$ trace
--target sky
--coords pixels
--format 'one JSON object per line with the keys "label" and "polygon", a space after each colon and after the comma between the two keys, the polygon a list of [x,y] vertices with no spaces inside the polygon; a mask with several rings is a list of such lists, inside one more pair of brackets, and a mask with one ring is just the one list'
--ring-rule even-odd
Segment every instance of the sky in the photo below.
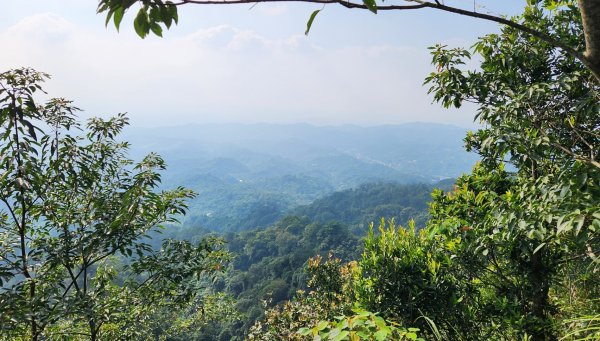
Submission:
{"label": "sky", "polygon": [[[105,16],[96,14],[97,0],[0,0],[0,71],[27,66],[53,75],[44,87],[49,96],[67,98],[83,111],[81,117],[99,116],[106,117],[127,111],[133,125],[144,127],[206,123],[309,123],[317,125],[352,124],[366,126],[415,122],[436,122],[471,127],[476,107],[467,106],[457,110],[448,110],[433,102],[422,81],[433,69],[427,47],[440,43],[454,47],[470,47],[480,35],[499,31],[498,24],[428,9],[374,14],[363,10],[351,10],[335,5],[326,5],[317,17],[308,36],[303,34],[310,14],[323,6],[303,3],[262,3],[255,5],[184,6],[179,9],[180,24],[163,33],[163,38],[151,36],[141,40],[135,33],[132,24],[135,11],[126,13],[119,33],[111,24],[104,26]],[[517,14],[524,5],[524,0],[480,0],[475,4],[477,11],[505,15]],[[472,9],[474,4],[471,0],[446,0],[446,4]]]}

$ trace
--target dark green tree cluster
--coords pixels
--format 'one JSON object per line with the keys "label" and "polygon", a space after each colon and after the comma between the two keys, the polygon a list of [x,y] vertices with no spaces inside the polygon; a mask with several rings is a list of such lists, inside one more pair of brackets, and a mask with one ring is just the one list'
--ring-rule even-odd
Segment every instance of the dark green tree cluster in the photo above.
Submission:
{"label": "dark green tree cluster", "polygon": [[226,277],[217,286],[228,290],[237,300],[237,307],[244,315],[243,319],[233,326],[225,327],[232,330],[228,338],[241,337],[264,312],[263,302],[268,302],[269,307],[291,299],[297,290],[306,289],[307,278],[304,268],[309,258],[315,255],[326,255],[330,252],[347,261],[354,259],[358,256],[360,241],[341,223],[313,223],[309,219],[291,216],[283,219],[273,226],[263,230],[247,231],[237,234],[230,233],[224,236],[228,243],[229,250],[236,255],[230,266]]}
{"label": "dark green tree cluster", "polygon": [[[439,46],[433,49],[433,63],[439,67],[428,79],[437,100],[445,106],[460,106],[464,101],[475,102],[479,107],[477,116],[486,127],[466,137],[467,148],[478,152],[483,159],[472,173],[459,179],[456,190],[447,196],[437,192],[431,211],[431,227],[440,233],[464,240],[457,259],[464,260],[466,277],[479,281],[493,299],[481,303],[489,309],[526,332],[534,339],[552,339],[561,333],[557,323],[564,313],[561,298],[571,287],[564,287],[566,276],[575,281],[585,281],[588,276],[597,277],[597,251],[599,247],[600,207],[600,164],[596,161],[600,155],[600,98],[598,81],[585,67],[571,56],[513,29],[505,28],[500,35],[485,36],[472,49],[482,60],[480,71],[465,71],[460,68],[464,60],[471,58],[471,52]],[[564,41],[581,42],[583,36],[580,13],[575,3],[568,1],[550,11],[533,2],[527,8],[521,20]],[[511,164],[517,170],[511,174],[504,170],[503,163]],[[572,267],[589,269],[577,275],[568,269]]]}
{"label": "dark green tree cluster", "polygon": [[316,200],[309,205],[302,206],[292,211],[296,215],[308,217],[314,221],[321,222],[338,221],[348,225],[354,233],[363,237],[368,231],[369,224],[383,217],[403,223],[414,220],[417,226],[423,227],[428,217],[426,212],[428,203],[431,199],[431,191],[436,187],[449,188],[443,183],[439,183],[434,186],[423,184],[370,183],[361,185],[357,188],[341,191]]}

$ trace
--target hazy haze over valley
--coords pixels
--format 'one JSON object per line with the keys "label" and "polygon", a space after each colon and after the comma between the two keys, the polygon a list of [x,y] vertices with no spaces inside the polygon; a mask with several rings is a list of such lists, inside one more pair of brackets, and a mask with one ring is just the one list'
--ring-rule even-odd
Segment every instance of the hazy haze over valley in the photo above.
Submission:
{"label": "hazy haze over valley", "polygon": [[132,157],[139,158],[153,150],[164,157],[168,166],[163,183],[165,187],[186,186],[198,192],[199,196],[191,202],[188,221],[217,230],[244,229],[267,226],[295,207],[309,203],[331,192],[356,187],[364,183],[383,182],[406,183],[431,183],[444,178],[455,177],[470,170],[476,159],[476,155],[465,152],[461,145],[466,129],[448,125],[425,123],[363,127],[349,125],[320,127],[307,124],[212,124],[149,128],[129,127],[122,138],[132,143]]}

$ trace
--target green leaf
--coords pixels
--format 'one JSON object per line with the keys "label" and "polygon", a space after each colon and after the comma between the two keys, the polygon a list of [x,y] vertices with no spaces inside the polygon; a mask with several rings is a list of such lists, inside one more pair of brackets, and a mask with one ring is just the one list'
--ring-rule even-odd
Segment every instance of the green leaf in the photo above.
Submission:
{"label": "green leaf", "polygon": [[298,329],[298,333],[305,336],[310,334],[311,333],[311,329],[305,327]]}
{"label": "green leaf", "polygon": [[134,20],[134,28],[137,34],[143,39],[147,34],[149,30],[148,16],[144,8],[141,8],[138,12],[135,19]]}
{"label": "green leaf", "polygon": [[167,3],[166,6],[169,14],[172,19],[174,20],[175,24],[178,24],[178,15],[177,8],[174,4],[170,3]]}
{"label": "green leaf", "polygon": [[377,326],[379,329],[383,329],[387,327],[385,320],[381,317],[380,316],[376,316],[375,318],[375,322]]}
{"label": "green leaf", "polygon": [[340,335],[341,330],[338,328],[333,328],[329,333],[329,339],[333,339]]}
{"label": "green leaf", "polygon": [[381,330],[379,330],[373,335],[377,341],[382,341],[386,340],[388,334],[387,331]]}
{"label": "green leaf", "polygon": [[570,219],[569,221],[568,219],[563,222],[562,223],[562,218],[558,220],[557,226],[557,234],[561,234],[561,233],[570,231],[573,227]]}
{"label": "green leaf", "polygon": [[160,25],[155,22],[154,22],[150,24],[150,27],[153,33],[158,36],[161,37],[162,37],[162,29]]}
{"label": "green leaf", "polygon": [[332,340],[335,341],[339,341],[344,340],[348,337],[349,333],[349,331],[343,330],[345,331],[341,331],[339,335],[338,335]]}
{"label": "green leaf", "polygon": [[540,249],[546,245],[545,241],[544,243],[542,243],[535,248],[533,252],[533,254],[537,253]]}
{"label": "green leaf", "polygon": [[370,336],[364,331],[360,330],[362,331],[359,331],[355,334],[357,335],[362,339],[369,340]]}
{"label": "green leaf", "polygon": [[585,215],[578,215],[573,221],[573,222],[575,225],[576,232],[574,233],[577,235],[579,234],[585,222]]}
{"label": "green leaf", "polygon": [[308,34],[310,30],[314,20],[317,15],[320,11],[321,10],[315,10],[311,15],[307,23],[307,27],[305,33],[305,35],[309,35]]}
{"label": "green leaf", "polygon": [[366,317],[368,316],[372,314],[368,311],[361,309],[353,309],[353,310],[357,316],[362,317]]}
{"label": "green leaf", "polygon": [[364,5],[372,12],[375,14],[377,14],[377,5],[375,0],[363,0]]}
{"label": "green leaf", "polygon": [[114,15],[114,21],[115,27],[119,32],[120,24],[121,22],[125,11],[123,7],[120,6],[115,10]]}
{"label": "green leaf", "polygon": [[319,331],[323,330],[328,327],[328,322],[326,321],[320,321],[317,325],[316,327]]}
{"label": "green leaf", "polygon": [[[114,10],[113,9],[109,9],[109,10],[106,17],[105,22],[105,27],[107,27],[114,12]],[[97,12],[100,13],[100,11]]]}
{"label": "green leaf", "polygon": [[35,131],[35,127],[31,124],[32,123],[26,120],[23,120],[22,123],[27,127],[29,135],[35,140],[37,140],[37,137]]}

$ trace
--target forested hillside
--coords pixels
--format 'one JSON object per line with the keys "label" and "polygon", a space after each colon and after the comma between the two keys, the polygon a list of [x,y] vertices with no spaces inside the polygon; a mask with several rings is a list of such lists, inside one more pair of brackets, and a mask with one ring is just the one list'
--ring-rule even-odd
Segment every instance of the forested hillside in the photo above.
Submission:
{"label": "forested hillside", "polygon": [[184,222],[220,231],[236,231],[269,226],[297,206],[310,204],[316,199],[335,191],[354,188],[362,184],[375,182],[420,183],[433,183],[439,179],[455,177],[470,169],[475,159],[475,155],[464,151],[461,144],[465,129],[447,125],[418,123],[412,124],[369,127],[346,126],[332,127],[318,127],[304,124],[288,125],[259,124],[251,125],[231,124],[152,128],[129,128],[123,137],[132,142],[134,155],[155,151],[164,157],[169,169],[164,175],[163,183],[165,187],[181,185],[199,192],[197,197],[189,203],[190,211]]}
{"label": "forested hillside", "polygon": [[[392,183],[363,184],[357,188],[336,192],[317,200],[311,204],[290,211],[287,216],[267,228],[240,232],[230,232],[223,234],[228,250],[235,256],[227,272],[217,283],[217,287],[224,290],[236,299],[236,307],[242,314],[238,319],[224,321],[221,326],[204,332],[205,339],[232,340],[242,339],[243,334],[264,314],[263,302],[268,302],[267,308],[293,298],[297,290],[306,290],[308,276],[305,269],[309,258],[319,255],[326,258],[330,254],[345,261],[359,260],[364,238],[371,223],[378,224],[380,219],[407,221],[414,218],[424,223],[427,216],[427,204],[431,199],[431,193],[435,187],[448,189],[452,181],[444,181],[435,185],[404,185]],[[160,238],[199,240],[212,231],[188,225],[184,227],[167,229],[161,236],[155,236],[154,244],[158,245]]]}
{"label": "forested hillside", "polygon": [[236,298],[236,306],[244,315],[240,322],[230,327],[225,326],[224,330],[229,330],[221,335],[221,340],[240,339],[256,320],[263,317],[264,309],[263,302],[267,302],[270,307],[292,298],[297,290],[306,288],[307,278],[305,267],[309,258],[319,254],[326,257],[330,253],[348,261],[356,259],[360,252],[360,239],[352,234],[344,224],[332,222],[323,224],[311,222],[309,219],[290,216],[283,219],[265,230],[243,232],[239,234],[228,234],[224,236],[230,251],[236,256],[223,282],[224,288]]}
{"label": "forested hillside", "polygon": [[322,222],[337,221],[348,225],[355,234],[362,236],[368,231],[369,223],[378,222],[380,218],[392,219],[405,226],[409,220],[414,220],[417,226],[423,227],[428,217],[426,213],[433,188],[440,188],[446,190],[451,188],[452,180],[447,180],[433,185],[425,184],[404,185],[395,183],[375,183],[363,184],[357,188],[340,191],[316,200],[311,204],[299,207],[291,211],[291,214],[309,217],[312,221]]}
{"label": "forested hillside", "polygon": [[[359,259],[363,243],[363,239],[367,234],[370,224],[379,224],[380,219],[394,220],[408,223],[410,219],[418,219],[422,224],[427,218],[427,208],[434,186],[428,185],[403,185],[391,183],[363,184],[357,188],[337,192],[320,199],[309,205],[291,211],[292,216],[288,216],[265,230],[247,231],[238,234],[228,233],[224,235],[230,251],[236,256],[225,281],[226,288],[237,298],[237,307],[246,314],[241,330],[246,331],[258,318],[263,316],[262,300],[267,300],[270,307],[292,298],[297,290],[306,288],[308,277],[305,267],[309,258],[319,255],[326,258],[330,254],[347,262]],[[232,332],[231,337],[237,334]]]}

